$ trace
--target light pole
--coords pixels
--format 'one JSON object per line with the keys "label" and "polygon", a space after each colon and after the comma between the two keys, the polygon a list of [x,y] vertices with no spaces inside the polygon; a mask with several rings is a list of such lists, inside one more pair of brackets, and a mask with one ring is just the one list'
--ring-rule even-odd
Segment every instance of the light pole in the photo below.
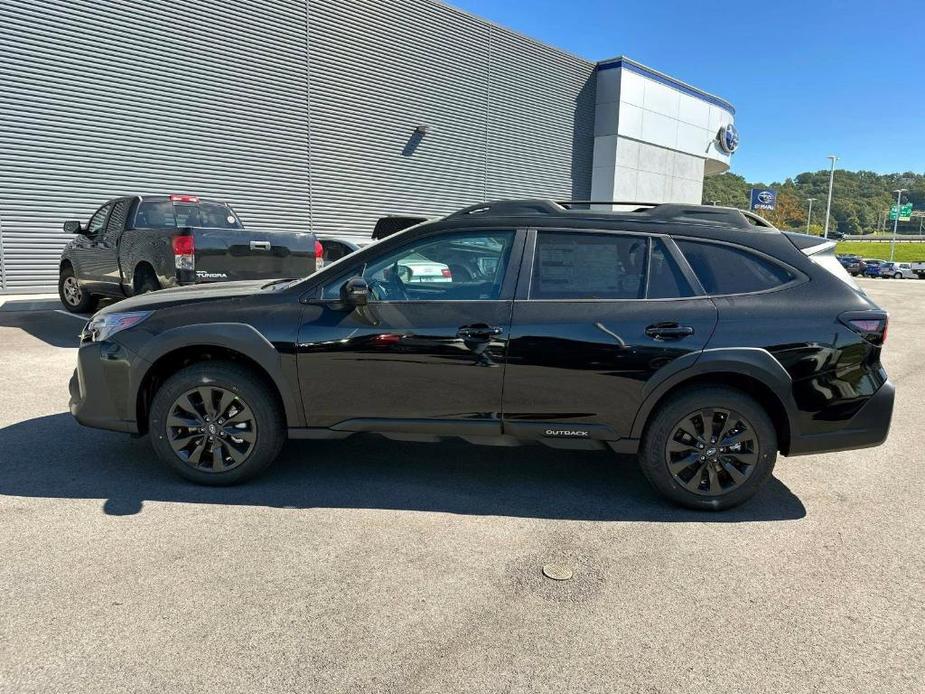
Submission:
{"label": "light pole", "polygon": [[808,198],[809,208],[808,207],[807,226],[806,228],[807,234],[810,233],[811,220],[812,210],[813,203],[815,199],[813,198]]}
{"label": "light pole", "polygon": [[895,246],[901,203],[901,195],[908,189],[898,189],[894,191],[897,195],[896,214],[894,221],[893,235],[891,241],[890,258],[890,262],[894,262],[895,252]]}
{"label": "light pole", "polygon": [[836,155],[829,155],[827,158],[831,160],[831,165],[829,186],[828,197],[824,229],[824,238],[828,237],[828,231],[833,188],[835,164],[838,158]]}

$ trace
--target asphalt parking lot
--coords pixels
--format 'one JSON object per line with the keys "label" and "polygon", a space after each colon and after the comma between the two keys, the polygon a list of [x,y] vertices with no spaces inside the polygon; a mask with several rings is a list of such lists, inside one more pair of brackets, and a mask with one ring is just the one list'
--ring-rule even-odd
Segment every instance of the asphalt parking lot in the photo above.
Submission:
{"label": "asphalt parking lot", "polygon": [[[879,449],[779,460],[774,479],[751,503],[728,513],[706,514],[674,508],[648,489],[632,460],[595,452],[399,443],[371,436],[328,442],[290,442],[271,473],[246,486],[220,490],[191,486],[160,466],[146,440],[78,427],[67,413],[67,382],[73,369],[79,320],[27,299],[7,300],[0,312],[0,692],[453,692],[925,692],[925,438],[925,372],[922,368],[925,281],[865,280],[864,287],[892,316],[884,362],[898,389],[892,435]],[[540,573],[547,562],[564,562],[575,572],[571,581],[553,582]]]}

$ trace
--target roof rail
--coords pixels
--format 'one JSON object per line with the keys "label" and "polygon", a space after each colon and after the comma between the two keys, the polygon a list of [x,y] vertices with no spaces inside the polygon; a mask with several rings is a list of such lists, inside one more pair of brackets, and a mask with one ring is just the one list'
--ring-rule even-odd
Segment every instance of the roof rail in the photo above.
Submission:
{"label": "roof rail", "polygon": [[645,207],[654,207],[662,203],[636,201],[594,200],[567,200],[563,201],[555,201],[560,205],[572,210],[574,205],[617,205]]}
{"label": "roof rail", "polygon": [[608,211],[572,209],[569,205],[582,204],[633,206],[637,209],[611,212],[616,215],[637,215],[641,218],[660,221],[681,221],[697,223],[717,224],[740,229],[774,229],[773,225],[757,215],[736,208],[688,203],[663,203],[628,201],[569,201],[557,202],[547,199],[508,199],[475,204],[450,214],[448,218],[472,215],[529,216],[540,214],[571,216],[586,213],[595,215],[612,213]]}
{"label": "roof rail", "polygon": [[561,213],[566,209],[552,200],[544,199],[525,199],[521,200],[509,199],[478,203],[452,213],[447,217],[455,217],[471,215],[531,215],[539,213]]}

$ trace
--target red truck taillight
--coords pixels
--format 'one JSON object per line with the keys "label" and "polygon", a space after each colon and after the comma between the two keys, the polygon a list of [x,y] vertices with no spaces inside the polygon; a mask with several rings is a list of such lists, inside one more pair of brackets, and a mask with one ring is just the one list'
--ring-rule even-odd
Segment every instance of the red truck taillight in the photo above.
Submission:
{"label": "red truck taillight", "polygon": [[314,247],[315,253],[315,270],[316,272],[322,268],[324,264],[324,249],[322,244],[316,239]]}
{"label": "red truck taillight", "polygon": [[195,270],[195,244],[193,236],[189,235],[181,235],[173,238],[172,245],[175,258],[175,265],[178,270],[186,270],[191,271]]}

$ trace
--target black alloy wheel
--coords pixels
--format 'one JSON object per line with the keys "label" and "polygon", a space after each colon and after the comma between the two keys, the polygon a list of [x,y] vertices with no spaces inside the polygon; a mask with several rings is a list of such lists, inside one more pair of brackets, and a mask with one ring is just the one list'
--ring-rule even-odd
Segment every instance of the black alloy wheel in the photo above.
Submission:
{"label": "black alloy wheel", "polygon": [[176,456],[184,463],[201,472],[221,473],[232,470],[243,464],[251,454],[257,441],[258,433],[256,419],[251,409],[238,394],[215,385],[204,385],[185,392],[174,400],[165,423],[167,438]]}
{"label": "black alloy wheel", "polygon": [[670,396],[657,406],[645,428],[639,452],[639,461],[642,472],[655,489],[673,501],[690,508],[715,511],[733,507],[752,497],[772,475],[778,449],[777,431],[766,408],[744,391],[730,386],[706,384],[685,388]]}
{"label": "black alloy wheel", "polygon": [[756,431],[744,416],[732,410],[705,407],[686,415],[674,425],[672,434],[665,447],[665,460],[671,474],[677,482],[690,492],[705,496],[715,496],[728,493],[745,483],[754,471],[759,458],[760,444]]}

